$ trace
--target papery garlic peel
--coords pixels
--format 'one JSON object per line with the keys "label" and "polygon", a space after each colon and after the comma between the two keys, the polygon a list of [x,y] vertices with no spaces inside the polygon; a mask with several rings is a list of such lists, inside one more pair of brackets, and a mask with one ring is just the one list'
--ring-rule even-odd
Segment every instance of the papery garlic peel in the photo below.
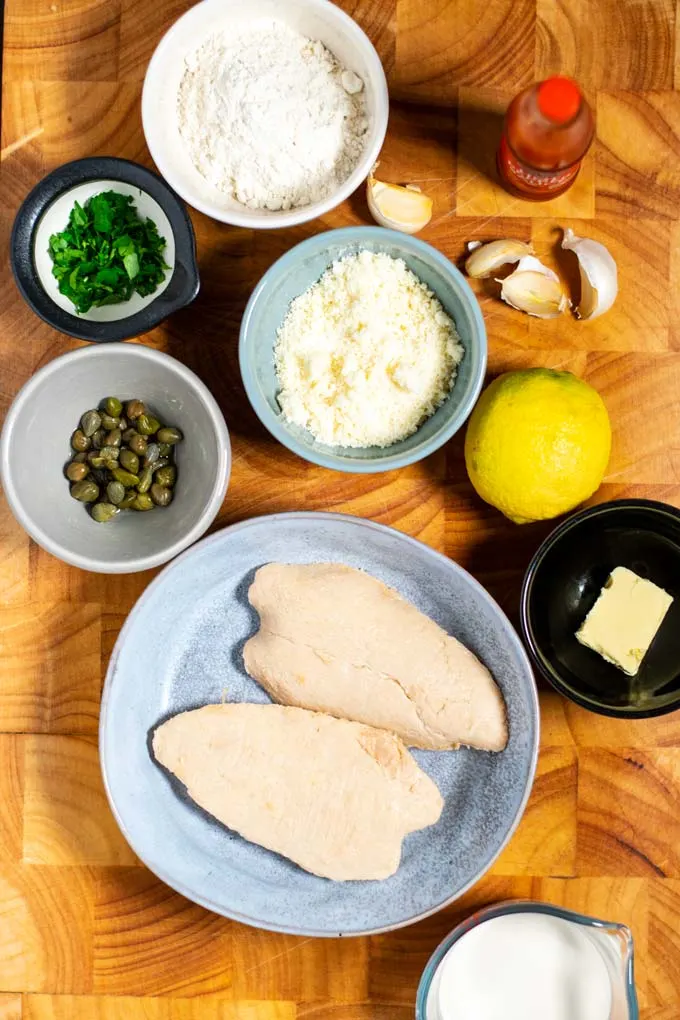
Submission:
{"label": "papery garlic peel", "polygon": [[533,256],[527,255],[520,260],[515,271],[503,280],[497,280],[501,285],[501,298],[511,306],[536,317],[547,319],[559,317],[570,304],[555,273]]}
{"label": "papery garlic peel", "polygon": [[371,174],[367,181],[367,200],[370,212],[378,224],[384,227],[412,234],[424,228],[432,217],[433,200],[414,185],[404,186],[387,183],[376,179]]}
{"label": "papery garlic peel", "polygon": [[482,245],[478,242],[469,242],[468,249],[471,253],[466,260],[465,267],[467,274],[474,278],[488,278],[505,264],[517,262],[523,257],[531,254],[532,249],[529,244],[513,239],[505,239],[491,242]]}
{"label": "papery garlic peel", "polygon": [[611,308],[616,298],[618,291],[617,268],[616,263],[607,248],[599,242],[589,239],[576,236],[571,228],[565,228],[561,248],[573,251],[578,258],[581,281],[581,296],[579,305],[576,310],[576,315],[582,319],[593,319],[603,314]]}

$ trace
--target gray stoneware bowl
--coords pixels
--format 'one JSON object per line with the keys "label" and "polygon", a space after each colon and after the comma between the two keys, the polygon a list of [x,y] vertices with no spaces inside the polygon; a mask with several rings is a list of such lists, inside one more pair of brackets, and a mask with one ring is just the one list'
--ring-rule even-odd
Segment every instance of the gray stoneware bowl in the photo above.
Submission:
{"label": "gray stoneware bowl", "polygon": [[[40,369],[18,393],[8,413],[0,440],[0,476],[4,493],[17,520],[37,543],[57,558],[82,569],[105,573],[129,573],[156,567],[181,552],[204,533],[220,509],[228,483],[231,460],[229,436],[222,413],[207,388],[194,373],[172,357],[135,343],[83,348],[57,358]],[[142,398],[161,419],[181,429],[185,437],[177,450],[178,476],[175,499],[169,507],[144,513],[125,512],[106,524],[94,523],[83,504],[71,498],[63,469],[72,453],[69,440],[83,412],[98,405],[107,395]]]}
{"label": "gray stoneware bowl", "polygon": [[[352,227],[322,233],[304,241],[282,256],[265,274],[250,298],[241,325],[239,353],[242,377],[250,402],[262,422],[274,437],[295,453],[313,463],[345,472],[369,473],[396,469],[420,460],[437,450],[460,429],[471,412],[481,390],[486,369],[487,349],[486,329],[477,299],[463,276],[447,258],[430,245],[406,234],[377,227]],[[332,263],[345,255],[363,249],[384,253],[404,260],[413,273],[431,289],[454,321],[465,351],[452,392],[439,409],[411,436],[386,448],[371,447],[358,449],[327,446],[316,441],[309,431],[284,421],[277,399],[279,388],[273,354],[277,331],[284,320],[291,301],[313,285]]]}
{"label": "gray stoneware bowl", "polygon": [[[299,512],[262,517],[238,523],[204,540],[171,564],[150,585],[127,618],[109,663],[100,722],[100,754],[106,790],[118,824],[136,854],[167,884],[211,910],[252,925],[302,935],[329,936],[376,933],[409,924],[437,910],[465,892],[489,868],[511,836],[523,812],[535,772],[539,723],[536,691],[528,659],[510,622],[484,589],[457,564],[410,537],[373,522],[336,514]],[[406,837],[398,872],[386,881],[334,882],[311,875],[284,858],[244,840],[197,807],[151,756],[150,737],[158,724],[178,712],[220,701],[267,703],[267,694],[244,671],[241,650],[259,624],[246,596],[256,568],[269,561],[300,562],[341,562],[367,571],[391,586],[473,650],[490,668],[502,690],[508,710],[510,743],[498,754],[465,749],[447,752],[414,752],[416,759],[435,781],[446,801],[439,823]]]}

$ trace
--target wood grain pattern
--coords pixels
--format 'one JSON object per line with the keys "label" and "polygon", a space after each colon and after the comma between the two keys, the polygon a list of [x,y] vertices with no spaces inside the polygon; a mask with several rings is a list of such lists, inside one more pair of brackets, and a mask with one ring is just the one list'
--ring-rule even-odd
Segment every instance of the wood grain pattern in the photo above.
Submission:
{"label": "wood grain pattern", "polygon": [[22,1004],[20,996],[4,993],[0,993],[0,1020],[22,1020]]}
{"label": "wood grain pattern", "polygon": [[[507,898],[537,898],[632,925],[642,1020],[678,1020],[680,1006],[680,714],[636,723],[594,716],[541,686],[541,754],[536,783],[518,831],[487,876],[451,907],[405,930],[366,939],[314,940],[256,931],[210,914],[172,891],[140,865],[116,828],[102,788],[96,750],[99,699],[108,657],[127,613],[156,572],[107,578],[68,568],[31,543],[0,499],[0,1020],[410,1020],[419,977],[433,949],[453,925],[480,907]],[[614,443],[608,477],[592,502],[632,495],[680,504],[680,17],[674,0],[340,0],[374,40],[388,72],[393,103],[380,171],[387,180],[417,183],[435,199],[434,217],[422,236],[459,263],[468,240],[515,236],[528,241],[578,291],[575,257],[558,249],[562,226],[608,245],[619,264],[620,295],[610,314],[592,323],[533,320],[501,304],[491,284],[474,282],[487,324],[490,374],[537,365],[571,369],[603,393],[614,424]],[[209,384],[229,421],[234,455],[232,481],[215,528],[255,515],[291,509],[337,510],[381,521],[421,539],[461,563],[489,588],[516,624],[521,575],[552,523],[516,527],[477,499],[465,476],[462,435],[423,463],[381,476],[346,476],[311,467],[272,441],[249,407],[239,377],[237,347],[240,318],[254,284],[280,254],[321,230],[369,221],[365,199],[361,191],[322,219],[285,232],[231,230],[194,212],[203,288],[194,306],[137,341],[181,358]],[[8,240],[16,209],[32,186],[57,164],[86,155],[116,154],[151,165],[141,129],[140,96],[145,67],[160,37],[192,0],[7,0],[0,164],[0,417],[29,375],[60,353],[82,346],[59,335],[30,313],[10,279]],[[598,137],[574,189],[548,205],[527,203],[505,194],[493,179],[494,156],[502,112],[513,91],[555,71],[579,77],[597,111]]]}
{"label": "wood grain pattern", "polygon": [[6,712],[3,725],[6,730],[75,733],[96,733],[100,690],[100,606],[86,603],[74,606],[68,603],[34,603],[0,609],[0,629],[7,644],[0,659],[0,680]]}
{"label": "wood grain pattern", "polygon": [[120,0],[58,0],[52,3],[41,0],[6,0],[5,69],[10,78],[49,81],[67,79],[84,80],[113,80],[117,78],[120,37]]}
{"label": "wood grain pattern", "polygon": [[668,89],[673,87],[675,46],[675,0],[640,0],[634,3],[622,3],[617,0],[598,0],[597,4],[586,0],[538,0],[535,73],[537,78],[557,73],[571,75],[595,88],[643,90],[648,89]]}
{"label": "wood grain pattern", "polygon": [[64,865],[97,864],[118,865],[135,864],[136,858],[123,838],[109,811],[101,779],[96,742],[82,738],[52,735],[44,738],[32,735],[26,738],[25,754],[23,859],[26,864]]}
{"label": "wood grain pattern", "polygon": [[286,1002],[246,1001],[236,1002],[210,998],[194,999],[157,999],[123,997],[119,998],[110,997],[104,998],[61,996],[27,996],[22,1020],[296,1020],[295,1004]]}

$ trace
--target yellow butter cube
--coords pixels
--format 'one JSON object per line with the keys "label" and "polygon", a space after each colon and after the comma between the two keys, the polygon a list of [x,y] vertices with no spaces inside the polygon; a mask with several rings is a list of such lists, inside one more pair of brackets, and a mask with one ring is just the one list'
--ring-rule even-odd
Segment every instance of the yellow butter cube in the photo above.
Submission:
{"label": "yellow butter cube", "polygon": [[667,592],[650,581],[640,577],[626,567],[616,567],[611,573],[597,600],[576,635],[580,643],[598,653],[606,660],[631,676],[635,676],[673,600]]}

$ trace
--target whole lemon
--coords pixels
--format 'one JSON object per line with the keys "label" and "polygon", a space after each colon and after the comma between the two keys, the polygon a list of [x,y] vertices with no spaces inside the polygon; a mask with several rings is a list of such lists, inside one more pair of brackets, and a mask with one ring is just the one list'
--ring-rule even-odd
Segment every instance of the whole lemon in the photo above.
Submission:
{"label": "whole lemon", "polygon": [[597,390],[569,372],[538,368],[503,374],[492,382],[483,393],[469,420],[465,445],[465,460],[470,479],[478,494],[517,524],[555,517],[570,510],[589,497],[600,485],[608,463],[611,445],[611,429],[607,410]]}

